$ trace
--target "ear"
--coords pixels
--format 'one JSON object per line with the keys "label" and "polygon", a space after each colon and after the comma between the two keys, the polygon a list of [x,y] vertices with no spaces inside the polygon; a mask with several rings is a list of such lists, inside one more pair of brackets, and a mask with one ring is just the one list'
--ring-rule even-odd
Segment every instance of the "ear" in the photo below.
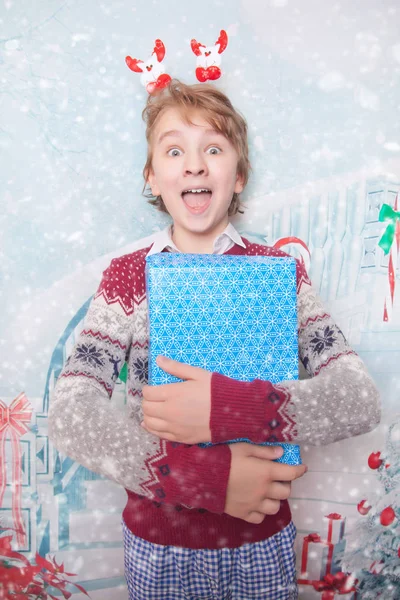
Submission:
{"label": "ear", "polygon": [[157,196],[161,195],[160,189],[157,183],[155,174],[154,173],[153,169],[150,169],[148,174],[147,181],[147,182],[151,189],[153,196]]}
{"label": "ear", "polygon": [[244,179],[243,175],[237,174],[236,181],[235,185],[234,192],[239,194],[240,193],[243,191],[244,187]]}

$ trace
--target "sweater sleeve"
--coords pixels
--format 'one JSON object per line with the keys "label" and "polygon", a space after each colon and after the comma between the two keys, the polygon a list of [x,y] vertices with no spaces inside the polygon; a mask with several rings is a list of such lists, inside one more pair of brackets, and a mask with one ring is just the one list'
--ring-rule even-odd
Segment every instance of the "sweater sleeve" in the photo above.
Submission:
{"label": "sweater sleeve", "polygon": [[247,438],[256,443],[267,441],[285,441],[315,445],[324,445],[349,437],[365,433],[376,427],[380,420],[380,401],[377,389],[359,356],[352,350],[340,329],[323,307],[302,267],[298,271],[298,324],[299,357],[311,379],[281,382],[277,385],[267,381],[240,382],[213,372],[211,384],[211,408],[210,425],[213,443],[231,440],[237,438]]}
{"label": "sweater sleeve", "polygon": [[[90,470],[103,475],[130,490],[156,501],[194,508],[202,508],[221,514],[224,510],[231,455],[228,447],[203,448],[167,442],[145,431],[140,425],[140,413],[131,406],[117,406],[111,398],[119,370],[129,356],[132,340],[136,333],[133,329],[134,300],[126,285],[130,278],[121,268],[117,258],[104,273],[100,286],[91,303],[81,332],[61,372],[52,395],[49,412],[49,437],[56,448]],[[147,344],[143,343],[144,359],[143,364],[147,359]]]}

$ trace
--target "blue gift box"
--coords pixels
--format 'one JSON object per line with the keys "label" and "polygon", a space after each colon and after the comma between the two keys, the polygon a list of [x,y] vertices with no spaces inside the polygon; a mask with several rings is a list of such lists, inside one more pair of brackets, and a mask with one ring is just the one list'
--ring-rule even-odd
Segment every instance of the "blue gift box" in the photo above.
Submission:
{"label": "blue gift box", "polygon": [[[292,257],[280,257],[171,253],[157,253],[146,258],[146,283],[149,313],[149,384],[154,385],[176,382],[180,380],[164,371],[156,363],[157,356],[161,355],[242,381],[251,381],[255,379],[268,380],[274,383],[298,378],[297,302],[296,287],[296,263]],[[284,454],[278,461],[293,464],[301,464],[298,445],[282,443]],[[225,441],[229,443],[251,440],[241,439]],[[213,444],[205,443],[200,446],[208,446]]]}

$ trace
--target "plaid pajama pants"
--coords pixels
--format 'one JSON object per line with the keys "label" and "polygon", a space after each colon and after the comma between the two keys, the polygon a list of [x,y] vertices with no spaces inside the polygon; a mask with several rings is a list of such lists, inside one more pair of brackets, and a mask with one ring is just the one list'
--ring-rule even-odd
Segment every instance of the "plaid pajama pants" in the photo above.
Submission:
{"label": "plaid pajama pants", "polygon": [[294,540],[297,530],[292,522],[277,534],[263,541],[244,545],[238,548],[208,549],[192,549],[154,544],[133,535],[123,521],[125,574],[129,592],[129,600],[296,600],[298,596],[295,567]]}

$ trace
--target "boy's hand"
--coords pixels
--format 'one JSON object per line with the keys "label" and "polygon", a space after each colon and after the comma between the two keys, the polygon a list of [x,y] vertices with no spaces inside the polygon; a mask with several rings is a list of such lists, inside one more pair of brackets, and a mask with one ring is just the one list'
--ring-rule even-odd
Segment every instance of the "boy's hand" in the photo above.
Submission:
{"label": "boy's hand", "polygon": [[167,372],[185,381],[155,386],[143,386],[143,405],[144,419],[142,426],[149,432],[163,439],[188,444],[193,444],[211,441],[210,419],[211,405],[211,372],[160,356],[157,359],[157,365]]}
{"label": "boy's hand", "polygon": [[272,461],[281,456],[284,450],[278,446],[262,446],[243,443],[229,444],[232,457],[226,497],[226,503],[224,512],[234,517],[242,519],[250,523],[258,524],[262,522],[267,514],[274,515],[279,511],[280,501],[289,498],[291,491],[291,482],[303,475],[308,468],[304,465],[291,466]]}

